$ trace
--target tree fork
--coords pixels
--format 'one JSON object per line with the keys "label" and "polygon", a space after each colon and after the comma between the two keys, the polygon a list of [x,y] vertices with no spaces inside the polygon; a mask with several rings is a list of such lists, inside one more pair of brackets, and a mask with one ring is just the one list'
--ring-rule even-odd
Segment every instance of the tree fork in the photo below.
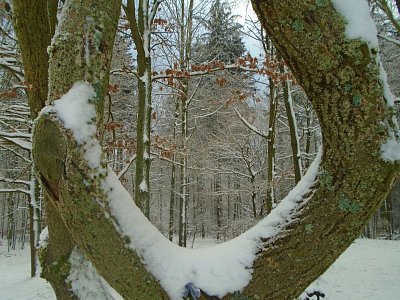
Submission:
{"label": "tree fork", "polygon": [[[320,276],[359,235],[371,216],[386,196],[399,168],[399,163],[386,163],[380,158],[381,146],[388,137],[389,128],[379,125],[380,120],[388,124],[393,115],[385,101],[382,87],[378,81],[379,71],[376,61],[376,52],[368,49],[367,43],[360,40],[349,40],[345,35],[345,21],[335,10],[330,2],[298,1],[296,3],[277,0],[251,1],[262,25],[277,48],[306,92],[318,116],[323,134],[323,157],[318,182],[308,204],[297,215],[297,222],[285,227],[284,234],[266,242],[254,265],[253,279],[245,290],[245,295],[257,295],[264,299],[290,299],[296,297],[314,280]],[[361,98],[361,106],[354,102],[354,97]],[[348,84],[352,87],[351,92],[346,92]]]}
{"label": "tree fork", "polygon": [[[159,295],[159,299],[167,299],[165,293],[151,275],[147,273],[139,257],[125,246],[129,241],[120,236],[115,228],[117,221],[108,217],[107,208],[107,196],[101,186],[102,180],[101,176],[93,177],[92,172],[84,158],[84,146],[78,144],[70,131],[64,128],[62,123],[54,113],[41,115],[36,122],[34,140],[34,159],[36,168],[46,192],[51,195],[50,199],[51,211],[58,213],[61,217],[58,221],[66,226],[71,234],[73,241],[93,264],[98,272],[126,299],[134,299],[139,295],[144,299],[154,299],[153,297]],[[69,266],[68,259],[71,251],[67,251],[56,268],[50,267],[49,275],[56,292],[60,286],[66,285],[65,280],[69,273]],[[54,138],[50,149],[48,145],[48,135]],[[64,247],[66,243],[60,242],[57,246]],[[88,181],[89,187],[83,183]],[[59,293],[57,297],[63,299]]]}
{"label": "tree fork", "polygon": [[[281,223],[281,234],[264,241],[253,267],[252,279],[243,292],[249,298],[272,299],[292,299],[298,295],[327,269],[360,233],[365,224],[386,196],[399,168],[399,163],[386,163],[380,158],[381,146],[388,137],[389,125],[381,126],[381,121],[388,125],[393,114],[385,102],[382,88],[378,82],[379,69],[376,63],[376,54],[361,40],[348,40],[344,34],[344,22],[328,1],[296,1],[265,0],[252,2],[263,26],[305,90],[318,115],[323,133],[324,152],[318,180],[314,185],[313,191],[304,197],[310,200],[291,214],[294,223]],[[40,176],[52,198],[49,204],[54,205],[61,218],[59,222],[66,225],[74,241],[91,261],[101,275],[126,299],[167,299],[166,294],[152,276],[148,274],[137,255],[124,246],[128,242],[116,232],[112,218],[106,218],[107,206],[106,198],[101,188],[101,178],[92,178],[83,156],[83,148],[62,125],[54,114],[44,114],[37,122],[34,137],[34,144],[43,145],[47,140],[45,136],[54,135],[56,141],[63,147],[48,149],[34,146],[36,152],[35,159]],[[54,69],[52,73],[54,100],[57,91],[61,94],[66,92],[75,81],[86,79],[96,87],[96,74],[106,71],[113,39],[108,36],[99,55],[95,54],[93,67],[98,67],[97,71],[81,72],[88,64],[68,66],[68,57],[77,41],[59,43],[59,48],[51,52],[59,57],[53,60]],[[74,13],[79,16],[83,8],[90,7],[97,12],[109,11],[117,2],[87,0]],[[73,20],[70,29],[72,33],[86,28]],[[103,32],[112,35],[112,27],[108,23]],[[51,163],[46,165],[39,161],[52,157]],[[65,68],[64,72],[56,68],[58,61]],[[81,39],[91,35],[77,34]],[[84,180],[90,182],[89,187],[83,184]],[[72,0],[72,5],[82,1]],[[101,87],[95,92],[103,93]],[[57,88],[57,79],[62,88]],[[116,17],[119,11],[114,7]],[[58,70],[60,76],[54,77]],[[64,47],[70,47],[69,53]],[[99,199],[101,205],[93,199]],[[73,68],[78,69],[75,75]]]}

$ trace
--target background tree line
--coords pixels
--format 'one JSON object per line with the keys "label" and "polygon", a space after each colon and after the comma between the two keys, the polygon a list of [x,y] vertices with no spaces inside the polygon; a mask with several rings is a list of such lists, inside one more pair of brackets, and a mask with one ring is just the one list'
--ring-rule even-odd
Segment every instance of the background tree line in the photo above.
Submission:
{"label": "background tree line", "polygon": [[[263,30],[254,21],[247,29],[240,26],[232,14],[229,3],[218,1],[198,3],[192,1],[153,3],[157,15],[144,16],[128,2],[119,25],[119,33],[114,47],[116,55],[113,62],[104,127],[103,143],[107,150],[109,163],[135,197],[147,216],[166,236],[183,246],[190,246],[196,238],[208,236],[222,241],[234,237],[248,228],[271,210],[299,180],[315,155],[321,142],[321,135],[315,113],[306,97],[289,72],[286,65]],[[23,245],[29,228],[33,237],[34,227],[42,218],[40,194],[37,190],[31,170],[30,153],[30,129],[32,124],[24,90],[29,90],[24,81],[18,46],[11,20],[12,8],[6,3],[2,7],[2,24],[1,79],[2,93],[1,150],[2,154],[1,195],[2,234],[7,235],[11,247],[15,247],[18,237]],[[383,57],[393,92],[398,95],[397,68],[399,61],[398,32],[395,3],[372,1],[371,8],[380,30]],[[371,237],[397,238],[400,230],[398,186],[371,221],[364,234]],[[247,53],[242,38],[243,34],[251,35],[262,41],[260,56],[253,57]],[[133,37],[135,30],[140,33],[141,39]],[[148,20],[154,17],[150,27]],[[137,113],[142,108],[146,113]],[[37,244],[37,236],[32,243]]]}
{"label": "background tree line", "polygon": [[[262,215],[268,192],[260,186],[266,180],[270,181],[277,201],[286,195],[296,181],[292,156],[289,118],[285,109],[284,83],[273,80],[282,70],[275,50],[255,20],[248,19],[245,27],[241,26],[233,14],[229,2],[218,1],[194,5],[188,2],[182,6],[175,1],[166,2],[161,7],[159,18],[155,20],[151,41],[154,60],[151,72],[160,73],[153,82],[153,104],[151,138],[152,147],[149,208],[152,222],[170,238],[186,228],[191,238],[211,236],[223,240],[230,239],[246,229]],[[3,238],[7,236],[14,249],[18,238],[23,246],[29,227],[30,176],[29,135],[31,125],[25,99],[23,74],[18,47],[11,21],[12,8],[5,2],[2,6],[2,112],[2,222],[1,233]],[[123,171],[121,178],[132,192],[134,188],[135,169],[131,160],[136,154],[137,81],[132,73],[137,64],[134,45],[129,35],[127,19],[120,21],[120,32],[115,45],[116,56],[113,63],[107,113],[105,120],[105,141],[110,164],[116,171]],[[320,137],[317,119],[301,89],[294,83],[290,87],[299,143],[302,168],[307,168],[318,148]],[[382,2],[373,2],[371,8],[380,30],[382,54],[392,90],[398,96],[399,85],[396,72],[399,61],[399,48],[395,41],[398,35],[396,25],[388,13],[396,14],[395,7],[389,5],[382,9]],[[397,187],[372,219],[365,233],[367,237],[398,237],[399,225]],[[242,39],[245,34],[260,41],[259,57],[249,57]],[[186,68],[202,74],[175,78]],[[184,32],[187,22],[193,22],[191,36]],[[182,198],[185,203],[185,221],[179,219],[183,209]],[[239,68],[242,59],[249,71]],[[237,65],[230,69],[224,67],[231,64]],[[186,104],[182,99],[182,95],[188,99]],[[274,132],[268,136],[269,127]],[[181,182],[184,176],[188,182]]]}

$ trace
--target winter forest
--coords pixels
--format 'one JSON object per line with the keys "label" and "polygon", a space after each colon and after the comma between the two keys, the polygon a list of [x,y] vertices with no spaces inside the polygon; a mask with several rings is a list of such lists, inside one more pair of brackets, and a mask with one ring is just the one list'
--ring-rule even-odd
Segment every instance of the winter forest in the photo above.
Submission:
{"label": "winter forest", "polygon": [[[0,299],[128,299],[287,299],[310,300],[375,299],[396,300],[400,293],[400,180],[396,181],[400,168],[400,0],[204,0],[0,0],[0,276],[6,280],[0,286]],[[372,274],[370,283],[358,286],[350,285],[357,272]],[[350,273],[351,264],[370,267]],[[348,281],[344,287],[336,283],[340,276]]]}

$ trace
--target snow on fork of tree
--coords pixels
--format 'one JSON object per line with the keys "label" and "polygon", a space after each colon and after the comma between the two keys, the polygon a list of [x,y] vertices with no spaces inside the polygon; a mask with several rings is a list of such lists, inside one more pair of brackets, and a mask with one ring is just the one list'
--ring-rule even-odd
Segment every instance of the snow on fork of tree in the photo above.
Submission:
{"label": "snow on fork of tree", "polygon": [[[118,179],[117,175],[109,169],[103,183],[104,190],[111,213],[116,220],[121,234],[129,238],[130,242],[128,246],[138,254],[149,271],[160,283],[172,299],[181,299],[185,291],[185,285],[189,283],[211,295],[222,297],[227,294],[240,290],[247,286],[252,276],[252,267],[257,252],[262,246],[261,240],[279,233],[280,225],[290,223],[297,208],[305,203],[308,199],[303,199],[303,195],[309,191],[315,179],[321,157],[321,152],[301,181],[278,206],[274,209],[272,213],[250,230],[236,238],[225,243],[202,249],[189,249],[180,247],[166,239],[148,220],[142,213]],[[78,82],[60,99],[55,101],[53,105],[45,109],[42,113],[55,112],[66,128],[70,129],[78,143],[85,146],[85,157],[89,166],[95,169],[100,167],[101,151],[100,145],[95,136],[96,130],[94,121],[95,115],[95,107],[92,100],[96,95],[90,83]],[[87,273],[76,271],[70,279],[74,282],[79,281],[79,277],[84,276],[84,281],[88,279]],[[71,257],[72,262],[81,260],[76,257]],[[81,289],[78,284],[77,291]]]}
{"label": "snow on fork of tree", "polygon": [[130,239],[129,247],[137,252],[150,272],[160,283],[172,299],[181,299],[185,289],[185,285],[190,283],[206,292],[207,294],[222,297],[227,294],[243,289],[251,281],[253,263],[256,257],[256,253],[261,246],[261,239],[271,237],[279,232],[279,227],[282,223],[291,221],[291,213],[300,205],[304,204],[303,195],[309,191],[315,179],[321,156],[320,152],[317,158],[301,181],[276,208],[272,213],[250,230],[236,238],[224,243],[207,248],[197,249],[189,249],[180,247],[166,239],[148,220],[134,204],[130,195],[124,188],[114,173],[109,168],[107,177],[104,182],[104,188],[108,191],[109,205],[112,214],[116,219],[122,234]]}
{"label": "snow on fork of tree", "polygon": [[55,112],[66,128],[71,130],[78,144],[84,144],[85,154],[85,158],[92,169],[101,167],[101,148],[100,144],[96,138],[96,122],[95,124],[96,111],[95,106],[89,101],[93,101],[96,95],[92,86],[88,83],[81,81],[75,83],[69,91],[58,100],[55,100],[53,105],[47,106],[42,110],[41,114],[51,112]]}
{"label": "snow on fork of tree", "polygon": [[[349,39],[360,39],[368,43],[369,48],[377,50],[379,48],[378,37],[378,31],[372,18],[370,15],[369,6],[366,0],[332,0],[332,3],[339,14],[342,15],[346,23],[345,31],[346,35]],[[395,115],[394,114],[391,121],[394,125],[394,128],[389,128],[389,136],[384,144],[381,145],[381,156],[384,161],[391,162],[400,161],[400,132]],[[383,67],[378,53],[377,58],[377,62],[380,69],[379,80],[384,90],[384,96],[388,106],[394,107],[394,97],[390,90],[387,80],[387,75]]]}

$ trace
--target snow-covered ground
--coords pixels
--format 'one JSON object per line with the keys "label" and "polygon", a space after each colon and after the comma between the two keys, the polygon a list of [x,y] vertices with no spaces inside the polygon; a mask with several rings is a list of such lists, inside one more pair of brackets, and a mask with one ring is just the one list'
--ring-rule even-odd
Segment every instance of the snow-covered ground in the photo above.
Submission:
{"label": "snow-covered ground", "polygon": [[5,240],[0,240],[0,300],[23,300],[56,299],[54,292],[49,284],[44,280],[40,278],[30,278],[30,254],[29,249],[26,249],[7,252],[7,244]]}
{"label": "snow-covered ground", "polygon": [[[391,241],[358,239],[338,260],[332,267],[307,290],[320,290],[326,295],[324,300],[400,300],[400,241]],[[0,300],[30,300],[55,299],[55,295],[50,286],[45,280],[38,278],[30,279],[30,258],[28,249],[8,252],[5,241],[0,241]],[[211,244],[209,240],[204,244]]]}

